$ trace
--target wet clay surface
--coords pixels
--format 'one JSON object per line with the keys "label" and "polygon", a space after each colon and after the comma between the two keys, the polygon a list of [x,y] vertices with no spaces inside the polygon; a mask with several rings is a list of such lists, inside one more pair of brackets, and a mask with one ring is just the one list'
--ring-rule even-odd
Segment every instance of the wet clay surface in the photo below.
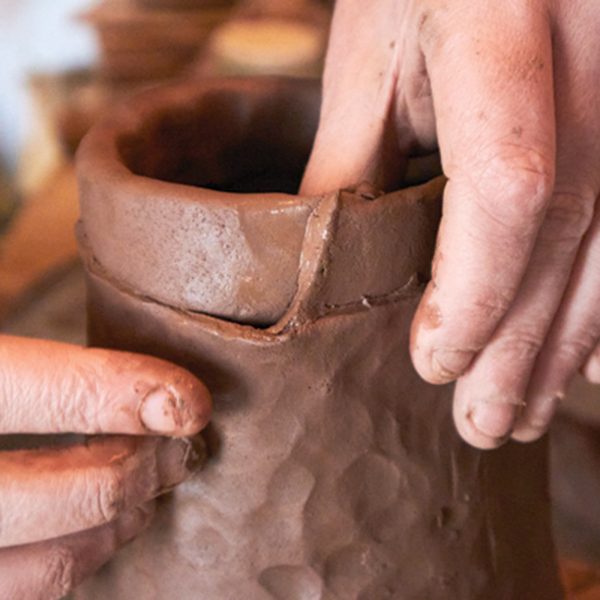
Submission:
{"label": "wet clay surface", "polygon": [[[305,225],[316,199],[302,199],[284,192],[297,189],[311,146],[319,112],[318,83],[302,84],[293,81],[255,86],[251,80],[219,80],[203,84],[189,84],[142,96],[91,133],[84,141],[78,157],[81,207],[86,233],[100,263],[121,281],[127,281],[134,289],[159,301],[241,322],[268,326],[280,318],[292,299]],[[261,193],[234,194],[216,191],[225,188],[237,190],[244,184],[248,193],[260,183]]]}
{"label": "wet clay surface", "polygon": [[215,411],[208,438],[212,456],[207,469],[164,500],[156,525],[125,551],[80,592],[80,598],[168,597],[176,591],[178,598],[224,598],[430,598],[449,599],[486,598],[531,598],[544,589],[544,598],[558,598],[544,478],[545,446],[510,446],[497,453],[483,453],[464,446],[454,431],[449,412],[451,390],[424,385],[408,365],[407,335],[416,295],[350,314],[332,314],[277,335],[203,317],[181,314],[125,293],[94,275],[91,279],[90,317],[95,324],[92,339],[97,344],[149,352],[186,364],[207,381],[214,394]]}
{"label": "wet clay surface", "polygon": [[[81,155],[82,219],[80,238],[88,275],[89,332],[91,344],[156,354],[189,368],[206,382],[214,397],[214,416],[206,434],[210,457],[203,472],[162,499],[155,524],[74,594],[74,598],[282,599],[523,600],[561,598],[551,536],[545,441],[529,445],[509,444],[497,452],[482,452],[466,446],[454,431],[450,410],[452,387],[427,385],[414,373],[408,352],[409,327],[430,268],[444,180],[370,199],[346,190],[313,199],[276,194],[229,194],[154,180],[108,162],[91,168],[92,150]],[[144,230],[189,226],[181,210],[196,210],[251,247],[270,246],[271,239],[230,228],[252,205],[262,232],[277,228],[279,213],[272,205],[281,201],[300,237],[289,236],[290,251],[285,276],[269,284],[270,313],[229,313],[226,318],[203,303],[191,306],[174,283],[166,285],[160,298],[138,282],[155,278],[159,289],[162,276],[153,259],[154,246],[146,256],[136,245]],[[203,254],[213,273],[239,278],[246,266],[224,256],[219,263],[204,246],[206,239],[198,229],[186,240],[188,254]],[[272,103],[276,91],[292,101],[294,89],[272,79],[261,88]],[[178,273],[178,248],[164,244],[160,249]],[[127,232],[120,217],[125,216],[135,242],[132,249],[121,241]],[[226,84],[247,94],[247,82]],[[222,298],[238,293],[227,288]],[[181,89],[171,97],[183,98]]]}

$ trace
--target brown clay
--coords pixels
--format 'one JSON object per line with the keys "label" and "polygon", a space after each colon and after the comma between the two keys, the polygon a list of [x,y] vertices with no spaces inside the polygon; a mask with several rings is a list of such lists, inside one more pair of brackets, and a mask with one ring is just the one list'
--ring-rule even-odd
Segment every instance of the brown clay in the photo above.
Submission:
{"label": "brown clay", "polygon": [[99,44],[99,57],[97,71],[102,81],[110,85],[133,84],[164,79],[180,75],[196,60],[211,32],[228,18],[231,7],[231,1],[194,2],[183,0],[175,2],[120,0],[102,0],[81,15],[81,19],[94,28]]}
{"label": "brown clay", "polygon": [[304,600],[314,599],[409,600],[554,600],[561,598],[550,530],[545,441],[484,452],[466,446],[454,431],[450,409],[452,388],[427,385],[413,371],[408,352],[409,325],[429,270],[440,213],[443,179],[378,197],[366,186],[312,198],[293,195],[309,152],[318,116],[318,87],[307,82],[268,79],[191,83],[138,97],[87,136],[78,157],[82,218],[79,233],[88,273],[90,343],[154,354],[184,365],[204,379],[214,396],[214,417],[206,435],[211,457],[205,470],[162,500],[155,524],[72,596],[77,599]]}
{"label": "brown clay", "polygon": [[226,5],[232,5],[234,0],[135,0],[135,4],[144,8],[156,10],[181,10],[192,9],[211,8]]}

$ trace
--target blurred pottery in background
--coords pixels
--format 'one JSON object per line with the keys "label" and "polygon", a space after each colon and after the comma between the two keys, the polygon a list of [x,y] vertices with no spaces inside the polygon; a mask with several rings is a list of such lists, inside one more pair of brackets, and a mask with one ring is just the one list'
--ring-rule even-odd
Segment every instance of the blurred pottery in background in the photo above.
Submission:
{"label": "blurred pottery in background", "polygon": [[132,81],[158,80],[179,75],[196,59],[210,32],[228,18],[232,2],[184,2],[140,2],[112,0],[105,0],[82,15],[82,19],[93,27],[97,34],[100,50],[97,68],[101,77],[111,81],[127,80]]}

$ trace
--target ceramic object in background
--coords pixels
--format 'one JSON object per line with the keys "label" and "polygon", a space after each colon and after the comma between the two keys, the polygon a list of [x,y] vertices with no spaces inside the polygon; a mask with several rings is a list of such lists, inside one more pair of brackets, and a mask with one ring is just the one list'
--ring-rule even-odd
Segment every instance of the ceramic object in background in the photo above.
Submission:
{"label": "ceramic object in background", "polygon": [[366,184],[313,198],[295,195],[318,120],[319,84],[299,80],[251,79],[187,83],[136,97],[87,135],[78,155],[81,205],[80,241],[87,270],[90,343],[154,354],[188,367],[207,383],[214,396],[214,416],[205,436],[212,456],[205,470],[161,500],[154,524],[72,595],[77,599],[226,599],[263,600],[350,599],[373,600],[556,600],[561,597],[550,528],[546,441],[528,445],[509,444],[495,452],[480,452],[461,442],[453,427],[450,408],[452,388],[427,385],[413,371],[408,351],[409,326],[429,271],[439,217],[443,179],[381,196]]}
{"label": "ceramic object in background", "polygon": [[191,76],[230,76],[271,75],[303,77],[321,77],[332,12],[315,0],[240,0],[228,20],[212,32],[204,51],[190,70]]}
{"label": "ceramic object in background", "polygon": [[195,8],[178,6],[168,10],[156,10],[130,0],[103,0],[82,15],[81,19],[93,27],[98,38],[100,51],[97,68],[102,78],[111,82],[134,81],[154,81],[180,75],[198,56],[211,31],[228,18],[232,2],[203,3]]}
{"label": "ceramic object in background", "polygon": [[320,75],[325,51],[326,34],[321,28],[297,20],[278,18],[263,18],[259,19],[241,19],[233,20],[221,26],[213,33],[209,47],[215,71],[224,75],[285,75],[307,77]]}
{"label": "ceramic object in background", "polygon": [[231,6],[235,0],[135,0],[135,4],[141,7],[156,10],[179,10],[196,9],[211,8],[227,6]]}

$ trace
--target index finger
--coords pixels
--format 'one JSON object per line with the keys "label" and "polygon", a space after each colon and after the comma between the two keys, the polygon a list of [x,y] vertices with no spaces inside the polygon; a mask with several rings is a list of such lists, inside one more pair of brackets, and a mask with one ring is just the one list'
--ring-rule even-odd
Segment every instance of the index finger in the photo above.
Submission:
{"label": "index finger", "polygon": [[19,433],[33,433],[37,434],[70,432],[88,434],[108,433],[131,434],[144,434],[153,433],[178,437],[193,435],[205,426],[209,418],[211,406],[210,394],[204,385],[188,371],[170,363],[153,357],[101,349],[90,349],[63,343],[6,336],[0,336],[0,434]]}
{"label": "index finger", "polygon": [[417,313],[413,326],[412,350],[415,367],[425,379],[435,383],[450,382],[465,371],[478,351],[484,347],[515,297],[530,257],[535,239],[552,192],[554,177],[555,143],[550,22],[539,2],[488,3],[469,1],[454,2],[452,11],[437,11],[423,21],[422,42],[433,93],[438,138],[444,171],[448,178],[432,279]]}

